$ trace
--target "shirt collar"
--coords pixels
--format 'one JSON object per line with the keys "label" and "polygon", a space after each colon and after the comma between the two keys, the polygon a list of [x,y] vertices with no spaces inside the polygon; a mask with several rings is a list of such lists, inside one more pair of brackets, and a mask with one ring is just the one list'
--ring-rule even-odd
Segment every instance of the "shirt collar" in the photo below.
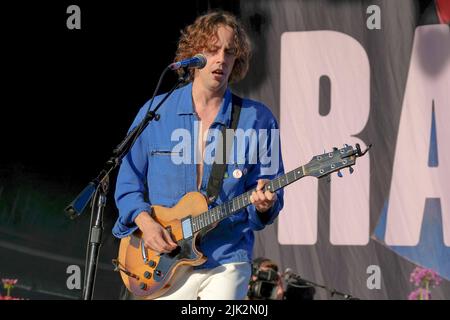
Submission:
{"label": "shirt collar", "polygon": [[194,114],[194,108],[192,100],[192,81],[185,86],[180,89],[181,90],[180,94],[180,98],[178,102],[177,114],[180,115],[185,115]]}
{"label": "shirt collar", "polygon": [[224,95],[221,106],[216,117],[214,121],[214,123],[219,123],[228,127],[229,127],[231,120],[232,103],[231,100],[231,92],[229,88],[227,88]]}
{"label": "shirt collar", "polygon": [[[181,93],[180,99],[178,104],[177,115],[190,115],[195,114],[192,99],[192,82],[191,82],[180,89]],[[231,120],[232,102],[231,96],[232,98],[231,89],[227,88],[224,95],[221,106],[217,115],[213,123],[219,123],[228,127],[229,127]]]}

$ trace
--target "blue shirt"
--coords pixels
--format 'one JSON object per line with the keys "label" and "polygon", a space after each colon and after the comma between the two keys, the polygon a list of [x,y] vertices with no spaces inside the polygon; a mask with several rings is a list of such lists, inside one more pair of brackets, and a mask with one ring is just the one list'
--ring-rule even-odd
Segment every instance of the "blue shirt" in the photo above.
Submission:
{"label": "blue shirt", "polygon": [[[136,141],[129,153],[123,159],[117,178],[115,197],[119,215],[113,229],[114,236],[121,238],[127,236],[138,228],[133,219],[142,211],[151,212],[151,204],[172,207],[188,192],[199,191],[205,194],[213,162],[205,157],[200,191],[197,187],[197,166],[194,160],[198,118],[194,110],[192,99],[192,83],[178,89],[164,102],[159,110],[160,120],[151,122]],[[257,186],[257,179],[272,179],[284,173],[279,136],[274,134],[278,129],[278,125],[271,111],[261,103],[247,99],[243,100],[237,131],[250,132],[262,133],[257,148],[253,148],[250,139],[244,139],[245,143],[238,147],[234,147],[234,163],[228,164],[221,192],[215,202],[209,205],[211,209]],[[269,211],[262,213],[257,212],[255,206],[251,205],[220,222],[216,227],[204,235],[199,246],[200,251],[208,258],[207,262],[196,268],[210,268],[232,262],[251,262],[254,240],[253,231],[261,230],[268,224],[272,224],[283,206],[283,190],[277,190],[278,199]],[[227,89],[217,115],[210,128],[218,133],[224,125],[230,127],[232,106],[231,91]],[[141,108],[130,129],[136,127],[143,118],[148,109],[150,101]],[[210,134],[206,143],[205,151],[211,146],[215,145],[215,134]],[[163,96],[156,96],[151,109],[157,105]],[[242,172],[242,177],[236,178],[232,173],[237,169]],[[173,161],[174,156],[188,161]],[[257,156],[256,149],[263,156]]]}

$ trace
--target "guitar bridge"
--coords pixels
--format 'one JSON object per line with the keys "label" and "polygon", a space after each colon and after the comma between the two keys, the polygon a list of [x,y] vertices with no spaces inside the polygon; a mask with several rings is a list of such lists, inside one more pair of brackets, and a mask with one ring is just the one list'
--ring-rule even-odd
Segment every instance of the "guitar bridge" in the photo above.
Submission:
{"label": "guitar bridge", "polygon": [[149,260],[148,259],[148,258],[144,242],[145,241],[141,240],[141,252],[144,263],[145,264],[147,264]]}

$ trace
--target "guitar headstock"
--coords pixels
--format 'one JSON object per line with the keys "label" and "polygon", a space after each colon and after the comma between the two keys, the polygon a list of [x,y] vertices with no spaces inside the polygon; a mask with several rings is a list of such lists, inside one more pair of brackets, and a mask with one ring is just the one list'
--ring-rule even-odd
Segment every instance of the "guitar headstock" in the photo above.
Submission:
{"label": "guitar headstock", "polygon": [[340,149],[336,148],[337,147],[333,148],[333,151],[314,156],[311,161],[304,165],[304,174],[307,176],[313,176],[319,178],[329,175],[331,173],[338,171],[338,172],[338,176],[342,177],[342,173],[338,170],[349,167],[350,173],[354,172],[352,167],[356,162],[356,158],[363,156],[371,147],[373,145],[369,144],[365,151],[361,151],[360,144],[356,144],[355,148],[349,145],[344,145],[344,147]]}

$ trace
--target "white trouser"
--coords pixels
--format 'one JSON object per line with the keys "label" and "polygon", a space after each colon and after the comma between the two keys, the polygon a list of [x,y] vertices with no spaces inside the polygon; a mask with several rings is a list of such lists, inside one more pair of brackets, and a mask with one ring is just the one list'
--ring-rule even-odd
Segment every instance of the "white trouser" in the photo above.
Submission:
{"label": "white trouser", "polygon": [[198,269],[196,270],[191,267],[180,267],[174,277],[172,283],[172,287],[163,295],[155,300],[195,300],[199,299],[204,300],[241,300],[245,299],[248,290],[248,286],[251,274],[251,267],[250,263],[244,262],[242,263],[230,263],[222,265],[212,269]]}

